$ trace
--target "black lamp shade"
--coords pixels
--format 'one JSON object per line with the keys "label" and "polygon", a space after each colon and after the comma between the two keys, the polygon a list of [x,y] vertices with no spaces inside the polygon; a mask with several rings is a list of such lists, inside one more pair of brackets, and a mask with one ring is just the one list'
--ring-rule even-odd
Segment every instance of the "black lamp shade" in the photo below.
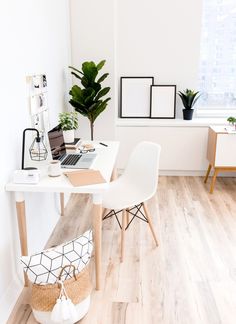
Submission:
{"label": "black lamp shade", "polygon": [[47,156],[48,152],[44,143],[43,144],[43,139],[40,135],[38,130],[34,128],[25,128],[23,132],[22,151],[22,169],[35,169],[37,168],[29,167],[25,168],[24,166],[25,152],[25,136],[27,131],[33,131],[37,133],[37,134],[32,143],[29,149],[29,153],[31,160],[36,161],[42,161],[47,159]]}
{"label": "black lamp shade", "polygon": [[29,149],[29,152],[31,160],[36,161],[42,161],[47,159],[47,155],[48,153],[46,148],[42,140],[42,138],[39,138],[40,140],[36,140],[39,139],[36,137],[31,145]]}

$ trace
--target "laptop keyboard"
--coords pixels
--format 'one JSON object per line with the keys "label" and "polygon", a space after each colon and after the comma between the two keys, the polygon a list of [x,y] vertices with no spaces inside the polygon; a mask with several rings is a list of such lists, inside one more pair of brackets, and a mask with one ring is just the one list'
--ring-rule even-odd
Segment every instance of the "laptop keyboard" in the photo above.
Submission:
{"label": "laptop keyboard", "polygon": [[76,165],[76,164],[79,160],[81,158],[82,154],[69,154],[63,161],[61,164],[64,165]]}

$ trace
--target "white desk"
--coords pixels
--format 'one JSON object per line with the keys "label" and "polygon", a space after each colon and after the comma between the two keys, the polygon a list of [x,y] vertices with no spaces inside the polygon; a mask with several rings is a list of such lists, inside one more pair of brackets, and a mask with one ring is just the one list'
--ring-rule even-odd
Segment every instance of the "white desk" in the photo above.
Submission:
{"label": "white desk", "polygon": [[[45,174],[41,179],[39,183],[35,185],[9,183],[5,186],[6,191],[13,191],[15,194],[16,207],[18,220],[18,226],[22,255],[28,255],[27,238],[27,231],[25,209],[25,201],[24,192],[58,192],[62,194],[60,195],[61,201],[61,207],[64,208],[64,204],[63,201],[64,197],[63,193],[87,193],[92,194],[93,200],[93,222],[95,250],[95,259],[96,281],[96,289],[100,289],[101,259],[101,249],[102,227],[102,192],[107,189],[107,184],[100,184],[77,187],[72,186],[68,179],[63,175],[54,178],[47,176],[45,169]],[[119,147],[119,142],[110,142],[106,141],[107,147],[99,145],[96,149],[97,156],[91,168],[94,169],[99,170],[107,182],[110,182],[116,159]],[[25,276],[25,283],[27,286],[27,279]]]}

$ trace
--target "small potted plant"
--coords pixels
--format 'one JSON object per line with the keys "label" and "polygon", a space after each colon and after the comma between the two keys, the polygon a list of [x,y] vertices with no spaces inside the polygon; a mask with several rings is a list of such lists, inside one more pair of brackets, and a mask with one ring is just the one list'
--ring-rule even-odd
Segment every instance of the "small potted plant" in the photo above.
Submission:
{"label": "small potted plant", "polygon": [[230,117],[229,116],[227,120],[231,126],[236,130],[236,118],[231,116]]}
{"label": "small potted plant", "polygon": [[199,99],[200,95],[197,95],[200,93],[190,89],[186,89],[186,90],[182,92],[180,90],[178,93],[182,101],[184,107],[183,112],[183,119],[186,120],[192,120],[193,113],[194,111],[193,107],[198,99]]}
{"label": "small potted plant", "polygon": [[63,134],[65,143],[70,143],[74,142],[74,130],[78,128],[78,113],[74,111],[72,112],[63,112],[59,114],[59,123],[60,127],[63,131]]}

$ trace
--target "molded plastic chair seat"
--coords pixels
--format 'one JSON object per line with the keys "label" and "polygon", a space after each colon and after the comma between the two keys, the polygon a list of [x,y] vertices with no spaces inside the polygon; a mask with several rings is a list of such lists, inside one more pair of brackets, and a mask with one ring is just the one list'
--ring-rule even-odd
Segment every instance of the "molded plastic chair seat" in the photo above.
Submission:
{"label": "molded plastic chair seat", "polygon": [[119,210],[128,208],[132,206],[137,205],[141,202],[145,201],[151,198],[152,196],[148,187],[140,186],[136,184],[130,182],[124,177],[122,176],[116,180],[111,182],[106,192],[103,196],[103,200],[102,204],[104,208],[109,209]]}
{"label": "molded plastic chair seat", "polygon": [[158,244],[157,239],[154,232],[151,219],[145,202],[149,199],[156,193],[158,180],[158,170],[161,147],[157,144],[149,142],[140,142],[134,149],[130,157],[126,168],[125,169],[123,174],[117,179],[111,182],[107,190],[104,192],[102,202],[103,208],[112,210],[117,218],[115,211],[123,211],[121,231],[121,261],[123,261],[124,247],[124,235],[125,231],[128,227],[128,213],[130,212],[130,208],[140,205],[144,210],[145,216],[143,213],[144,219],[148,223],[157,246]]}

